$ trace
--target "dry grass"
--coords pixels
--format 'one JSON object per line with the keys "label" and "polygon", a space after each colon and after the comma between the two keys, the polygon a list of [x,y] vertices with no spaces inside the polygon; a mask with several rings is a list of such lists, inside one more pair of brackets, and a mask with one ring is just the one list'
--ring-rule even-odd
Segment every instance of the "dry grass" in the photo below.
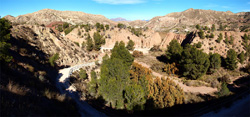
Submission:
{"label": "dry grass", "polygon": [[26,95],[26,94],[28,91],[29,90],[24,87],[22,87],[15,83],[11,81],[9,81],[9,83],[7,85],[7,90],[13,93],[20,95]]}
{"label": "dry grass", "polygon": [[45,89],[44,93],[44,97],[45,96],[49,99],[55,99],[61,102],[62,102],[66,99],[66,95],[65,94],[61,94],[54,92],[50,91],[49,89]]}
{"label": "dry grass", "polygon": [[33,73],[34,71],[34,67],[30,65],[26,64],[28,65],[25,66],[27,70]]}

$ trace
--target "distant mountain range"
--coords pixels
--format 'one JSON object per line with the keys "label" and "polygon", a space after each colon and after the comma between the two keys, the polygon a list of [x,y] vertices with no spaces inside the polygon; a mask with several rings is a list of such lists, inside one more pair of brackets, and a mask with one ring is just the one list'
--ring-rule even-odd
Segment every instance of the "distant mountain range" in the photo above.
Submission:
{"label": "distant mountain range", "polygon": [[75,11],[61,11],[49,9],[44,9],[33,13],[22,15],[16,17],[10,16],[6,16],[4,17],[14,23],[31,24],[42,24],[47,25],[54,21],[67,22],[73,24],[94,24],[98,22],[104,24],[117,25],[118,22],[124,23],[124,24],[136,27],[148,27],[156,31],[160,31],[181,30],[190,30],[194,29],[194,25],[198,24],[210,26],[213,24],[218,24],[216,25],[223,24],[230,26],[228,27],[234,28],[241,27],[246,25],[249,26],[250,20],[250,12],[233,13],[229,11],[226,12],[210,10],[194,9],[191,8],[182,12],[176,12],[168,14],[164,16],[157,16],[149,20],[140,20],[130,21],[126,19],[121,17],[109,19],[102,15],[87,14],[87,13]]}

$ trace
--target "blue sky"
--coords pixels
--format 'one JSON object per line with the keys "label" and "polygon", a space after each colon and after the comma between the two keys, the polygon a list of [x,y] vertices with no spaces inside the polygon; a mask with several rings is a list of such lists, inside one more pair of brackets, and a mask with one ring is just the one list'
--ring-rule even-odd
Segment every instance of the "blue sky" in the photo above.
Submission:
{"label": "blue sky", "polygon": [[81,11],[86,13],[95,14],[100,14],[105,16],[108,18],[112,18],[121,17],[125,18],[129,20],[138,20],[136,19],[146,20],[150,19],[156,16],[162,16],[172,12],[180,12],[190,8],[199,9],[204,9],[208,10],[208,9],[220,11],[227,11],[229,10],[235,13],[245,11],[250,11],[250,0],[0,0],[0,16],[3,17],[7,15],[17,16],[38,11],[39,10],[47,8],[52,9],[66,11],[66,10],[71,11]]}

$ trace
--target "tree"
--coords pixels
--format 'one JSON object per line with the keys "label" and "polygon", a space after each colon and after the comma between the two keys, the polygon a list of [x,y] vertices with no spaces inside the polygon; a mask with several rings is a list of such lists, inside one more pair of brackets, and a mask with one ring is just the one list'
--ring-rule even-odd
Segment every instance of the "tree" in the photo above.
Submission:
{"label": "tree", "polygon": [[215,26],[215,25],[216,24],[213,24],[211,29],[213,33],[216,29]]}
{"label": "tree", "polygon": [[134,47],[135,43],[131,40],[130,39],[126,47],[128,50],[134,50]]}
{"label": "tree", "polygon": [[201,29],[198,33],[199,37],[202,39],[206,38],[205,37],[204,31],[202,30]]}
{"label": "tree", "polygon": [[228,45],[229,43],[228,36],[226,34],[225,37],[224,43]]}
{"label": "tree", "polygon": [[223,38],[223,37],[222,33],[220,33],[216,41],[218,43],[220,43]]}
{"label": "tree", "polygon": [[199,41],[196,45],[197,48],[201,48],[202,47],[202,43],[200,42]]}
{"label": "tree", "polygon": [[92,51],[94,46],[93,43],[93,41],[89,34],[88,33],[87,42],[87,49],[88,51]]}
{"label": "tree", "polygon": [[95,96],[97,94],[98,90],[98,85],[97,76],[95,71],[91,71],[91,80],[88,85],[88,90],[89,88],[88,92],[89,90],[90,95]]}
{"label": "tree", "polygon": [[124,64],[128,65],[126,66],[131,66],[132,62],[133,64],[134,59],[133,57],[125,47],[125,43],[121,41],[119,44],[117,41],[114,47],[113,46],[111,58],[114,59],[112,58],[117,58],[122,60]]}
{"label": "tree", "polygon": [[116,58],[110,58],[112,59],[105,60],[101,66],[101,72],[100,85],[98,89],[100,94],[101,94],[106,101],[110,102],[113,108],[121,109],[124,107],[124,103],[123,92],[129,81],[129,68],[123,62],[123,60]]}
{"label": "tree", "polygon": [[231,35],[230,37],[229,44],[233,45],[234,43],[234,37]]}
{"label": "tree", "polygon": [[211,54],[209,59],[210,61],[209,71],[213,73],[217,70],[215,69],[219,69],[221,66],[221,58],[219,54],[215,53],[216,54]]}
{"label": "tree", "polygon": [[198,23],[196,26],[197,31],[198,30],[200,29],[200,25]]}
{"label": "tree", "polygon": [[11,25],[9,21],[3,18],[1,18],[0,21],[0,62],[10,62],[12,58],[13,57],[9,55],[8,50],[11,46],[11,44],[7,42],[9,41],[7,40],[10,40],[10,31]]}
{"label": "tree", "polygon": [[93,36],[94,40],[94,50],[99,51],[101,47],[102,44],[105,44],[105,38],[104,40],[102,34],[101,36],[99,32],[95,32]]}
{"label": "tree", "polygon": [[226,68],[232,70],[236,69],[237,67],[237,55],[234,49],[231,49],[227,51],[227,58],[225,60],[226,64]]}
{"label": "tree", "polygon": [[214,38],[214,34],[212,32],[209,37],[210,38]]}
{"label": "tree", "polygon": [[172,106],[176,104],[182,104],[184,101],[184,95],[183,91],[179,86],[175,84],[176,83],[168,78],[166,80],[165,78],[161,78],[161,79],[157,77],[158,78],[154,79],[154,83],[152,85],[151,83],[150,93],[151,95],[149,96],[153,99],[154,105],[154,107],[159,108],[171,107]]}
{"label": "tree", "polygon": [[64,24],[63,22],[63,29],[65,29],[69,27],[69,23],[65,22]]}
{"label": "tree", "polygon": [[180,43],[176,42],[178,41],[174,39],[175,40],[173,40],[170,42],[168,47],[167,48],[166,55],[167,59],[173,62],[178,62],[180,60],[181,56],[181,54],[183,50],[182,45],[181,47]]}
{"label": "tree", "polygon": [[204,75],[207,71],[210,64],[209,57],[206,53],[202,52],[202,50],[199,50],[192,46],[188,44],[185,47],[183,52],[182,53],[181,66],[181,68],[183,75],[188,77],[189,78],[193,79],[197,79]]}
{"label": "tree", "polygon": [[221,84],[221,88],[218,94],[219,98],[220,97],[226,96],[230,94],[230,91],[227,86],[227,83],[224,82]]}
{"label": "tree", "polygon": [[221,24],[220,23],[219,30],[220,31],[224,31],[225,27]]}
{"label": "tree", "polygon": [[82,69],[81,68],[79,73],[80,79],[84,79],[82,80],[88,79],[88,73],[87,75],[86,70]]}
{"label": "tree", "polygon": [[145,93],[141,85],[140,85],[133,83],[133,84],[126,86],[125,91],[124,97],[125,97],[126,108],[129,110],[142,110],[144,109],[144,105],[146,102]]}
{"label": "tree", "polygon": [[109,30],[109,25],[107,23],[105,26],[106,30]]}
{"label": "tree", "polygon": [[238,55],[239,61],[242,65],[245,59],[245,55],[243,51]]}

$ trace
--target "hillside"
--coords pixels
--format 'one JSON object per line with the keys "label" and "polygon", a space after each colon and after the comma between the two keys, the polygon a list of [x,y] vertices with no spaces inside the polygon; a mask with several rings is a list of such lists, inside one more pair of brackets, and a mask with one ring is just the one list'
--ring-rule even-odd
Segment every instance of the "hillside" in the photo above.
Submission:
{"label": "hillside", "polygon": [[144,25],[151,28],[152,28],[157,31],[173,31],[171,32],[178,30],[177,32],[184,32],[193,31],[195,27],[196,23],[197,24],[207,25],[209,27],[211,27],[213,23],[214,24],[221,25],[219,24],[227,25],[230,30],[238,31],[240,27],[244,26],[245,25],[249,27],[249,12],[233,13],[229,11],[225,12],[209,10],[195,9],[191,8],[182,12],[176,12],[168,14],[164,16],[159,16],[152,18],[149,22]]}
{"label": "hillside", "polygon": [[74,11],[61,11],[50,9],[44,9],[36,12],[18,16],[16,17],[8,16],[4,17],[14,23],[25,24],[30,24],[34,25],[38,24],[39,25],[43,25],[41,24],[47,25],[52,22],[57,21],[67,22],[73,24],[96,24],[97,22],[111,25],[116,24],[116,23],[112,21],[101,15],[95,15],[82,12]]}
{"label": "hillside", "polygon": [[154,115],[158,112],[162,115],[195,115],[202,108],[213,107],[213,104],[220,104],[225,99],[234,101],[243,92],[249,92],[249,73],[250,66],[249,62],[250,52],[250,12],[233,13],[229,11],[225,12],[209,10],[191,9],[181,12],[177,12],[155,17],[148,21],[137,20],[133,21],[128,21],[122,18],[114,19],[109,19],[103,16],[74,11],[60,11],[49,9],[44,9],[39,11],[15,17],[9,16],[0,19],[1,27],[1,45],[0,49],[1,73],[1,107],[5,107],[0,115],[9,116],[23,115],[40,116],[70,116],[89,115],[95,115],[97,110],[111,116],[128,115]]}

